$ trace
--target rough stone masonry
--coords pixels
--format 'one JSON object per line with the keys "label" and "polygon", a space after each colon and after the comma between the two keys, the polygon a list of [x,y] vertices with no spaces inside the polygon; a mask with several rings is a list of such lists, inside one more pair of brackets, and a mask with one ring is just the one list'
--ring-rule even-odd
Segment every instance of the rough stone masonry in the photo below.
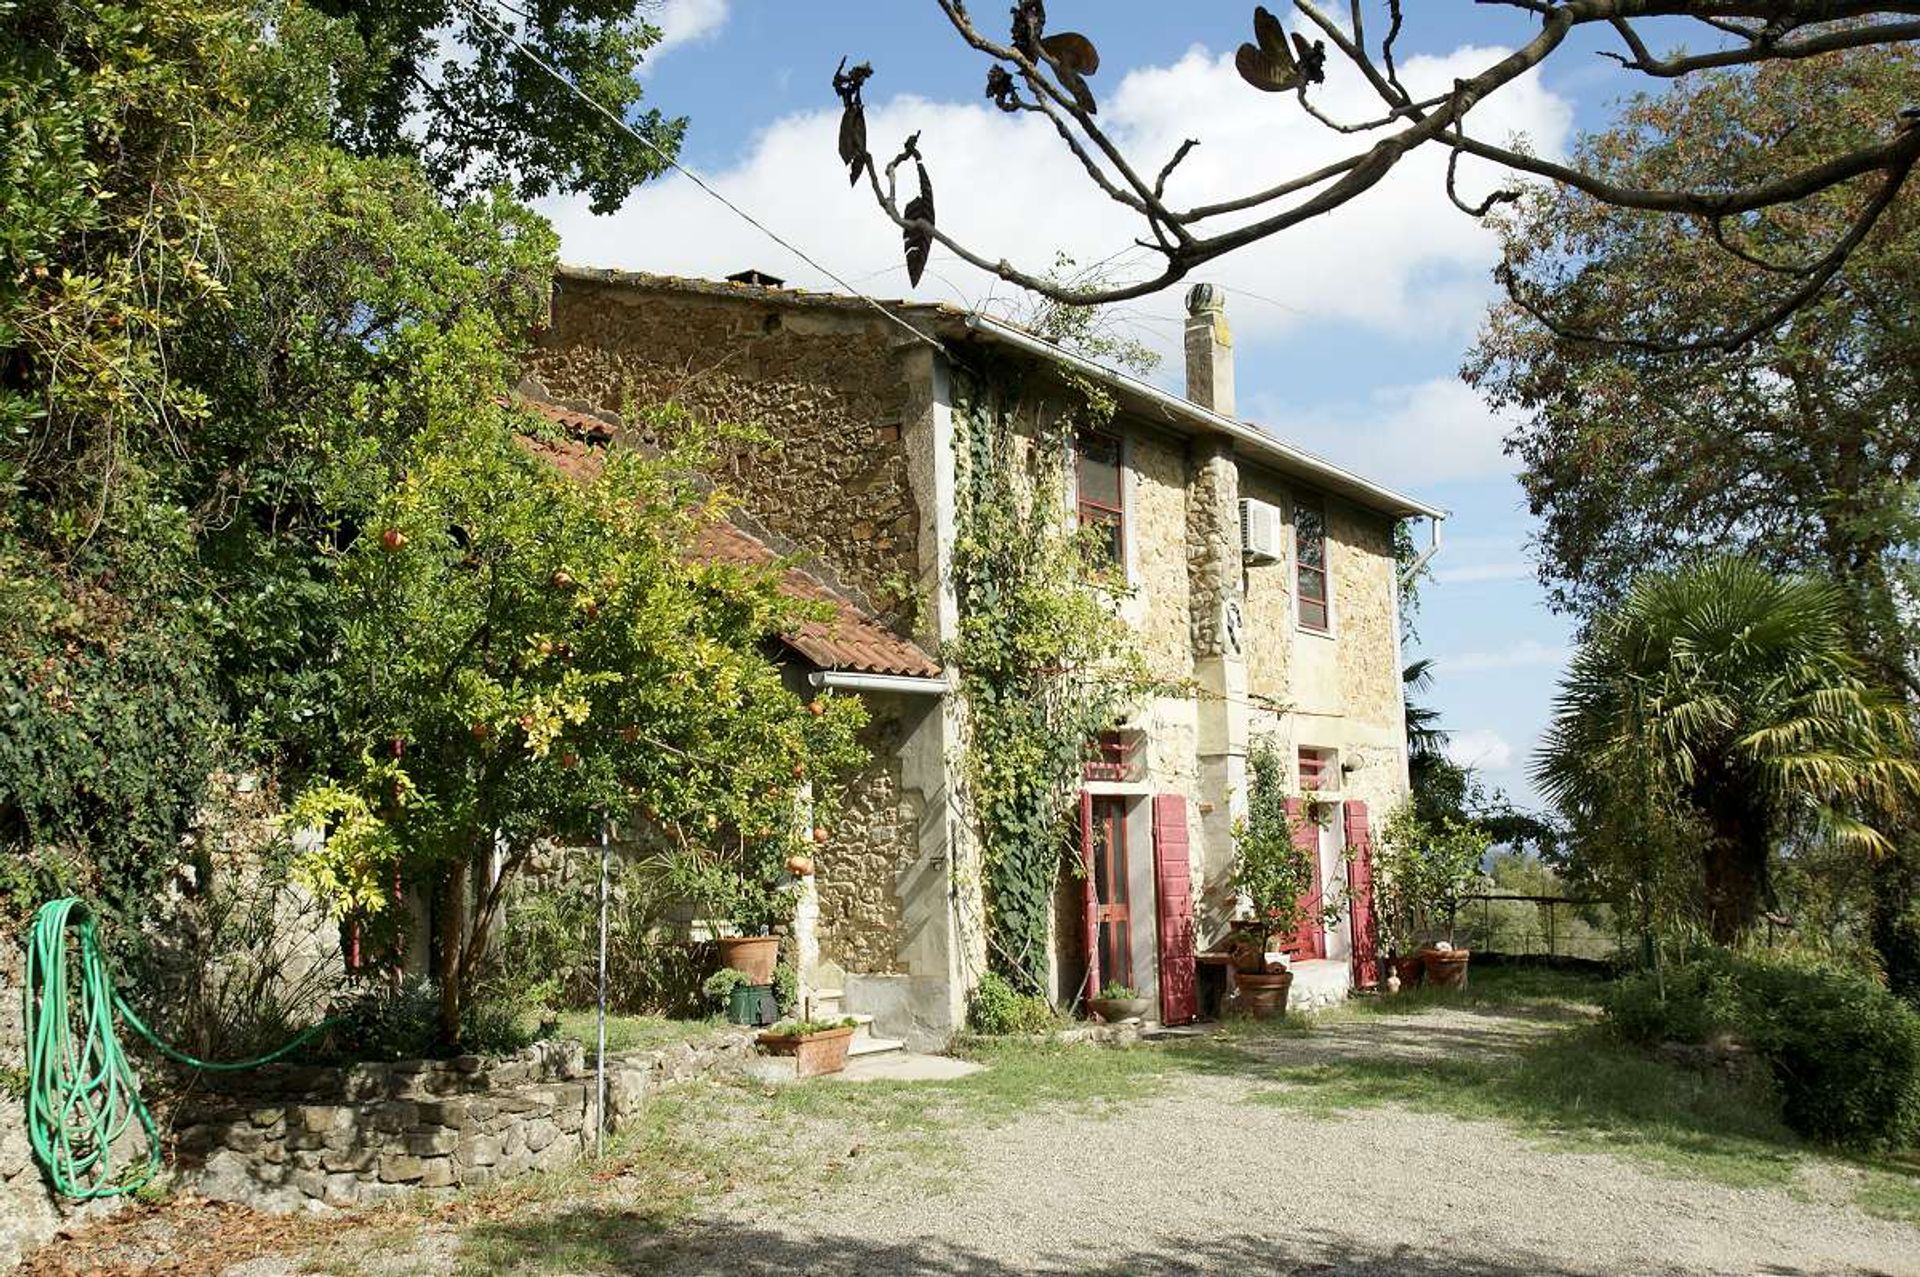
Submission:
{"label": "rough stone masonry", "polygon": [[[220,1080],[221,1093],[193,1096],[177,1114],[174,1159],[185,1181],[207,1197],[274,1211],[353,1206],[414,1192],[446,1192],[567,1165],[591,1149],[595,1131],[596,1079],[578,1041],[542,1042],[515,1056],[491,1059],[476,1056],[335,1068],[277,1065]],[[752,1054],[752,1031],[732,1030],[708,1040],[613,1056],[608,1061],[608,1127],[612,1130],[636,1113],[648,1094],[667,1083],[738,1066]]]}

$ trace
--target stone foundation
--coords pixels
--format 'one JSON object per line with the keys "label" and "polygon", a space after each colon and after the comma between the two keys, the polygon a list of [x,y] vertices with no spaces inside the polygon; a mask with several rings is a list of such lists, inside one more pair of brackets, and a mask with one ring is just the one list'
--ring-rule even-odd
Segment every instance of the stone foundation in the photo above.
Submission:
{"label": "stone foundation", "polygon": [[[220,1093],[191,1096],[176,1115],[173,1160],[185,1183],[209,1198],[275,1211],[355,1206],[413,1192],[444,1194],[540,1170],[560,1169],[592,1149],[597,1095],[593,1070],[579,1042],[546,1042],[503,1060],[475,1057],[329,1068],[275,1066],[219,1079]],[[733,1070],[752,1054],[752,1031],[740,1029],[706,1041],[608,1057],[608,1128],[616,1129],[660,1086],[700,1074]]]}

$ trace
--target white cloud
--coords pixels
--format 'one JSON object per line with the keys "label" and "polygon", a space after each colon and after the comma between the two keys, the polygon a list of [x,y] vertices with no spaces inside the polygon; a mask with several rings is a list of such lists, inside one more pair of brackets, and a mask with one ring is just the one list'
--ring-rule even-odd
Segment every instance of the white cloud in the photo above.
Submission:
{"label": "white cloud", "polygon": [[718,33],[729,17],[729,0],[657,0],[643,7],[643,17],[662,32],[662,40],[647,53],[647,62],[656,61],[674,47],[706,39]]}
{"label": "white cloud", "polygon": [[[1502,441],[1513,421],[1491,410],[1474,390],[1453,377],[1440,377],[1417,383],[1376,388],[1365,400],[1303,412],[1257,398],[1248,402],[1255,420],[1271,432],[1388,483],[1425,486],[1436,483],[1488,479],[1512,474],[1514,464],[1502,452]],[[1439,568],[1441,579],[1462,579]]]}
{"label": "white cloud", "polygon": [[1497,732],[1487,729],[1473,729],[1451,733],[1447,747],[1448,757],[1457,765],[1491,771],[1503,771],[1513,767],[1514,753],[1512,746]]}
{"label": "white cloud", "polygon": [[1453,673],[1535,667],[1558,667],[1564,664],[1570,653],[1566,646],[1545,644],[1533,639],[1524,639],[1502,649],[1469,652],[1435,658],[1435,669]]}
{"label": "white cloud", "polygon": [[[1497,247],[1489,231],[1452,209],[1443,192],[1444,151],[1414,154],[1375,188],[1339,210],[1215,261],[1196,275],[1226,284],[1242,360],[1286,357],[1279,340],[1305,325],[1347,321],[1392,336],[1469,332],[1481,312]],[[943,227],[984,254],[1041,269],[1062,249],[1087,264],[1121,252],[1141,270],[1145,251],[1128,248],[1142,227],[1088,183],[1045,119],[1001,113],[987,104],[899,96],[869,102],[868,127],[874,156],[883,166],[906,135],[919,130]],[[1112,83],[1095,78],[1103,122],[1120,145],[1151,173],[1189,135],[1201,141],[1169,182],[1169,195],[1181,203],[1210,201],[1345,155],[1356,144],[1307,119],[1289,97],[1252,92],[1236,75],[1230,59],[1195,48],[1168,66],[1138,69]],[[907,289],[898,233],[836,162],[837,103],[769,123],[734,167],[708,175],[719,189],[863,291],[895,297]],[[683,177],[672,176],[637,190],[618,214],[596,219],[579,199],[547,203],[571,263],[712,276],[758,266],[809,288],[833,283],[718,206]],[[1561,150],[1570,127],[1570,107],[1529,74],[1475,111],[1476,133],[1493,139],[1523,132],[1545,154]],[[1401,405],[1409,440],[1425,422],[1468,433],[1474,470],[1487,464],[1486,421],[1466,421],[1459,396],[1427,388]],[[937,248],[920,295],[977,304],[1010,289]],[[1166,352],[1177,349],[1182,302],[1176,289],[1131,304],[1121,313]],[[1496,57],[1490,49],[1461,49],[1449,55],[1408,58],[1403,73],[1410,86],[1443,87]],[[1337,117],[1356,118],[1367,112],[1371,89],[1330,64],[1328,82],[1316,90],[1318,104]],[[689,17],[689,30],[726,9],[723,0],[667,0]]]}
{"label": "white cloud", "polygon": [[1536,575],[1533,566],[1523,561],[1501,561],[1435,568],[1434,579],[1440,584],[1468,584],[1531,580]]}

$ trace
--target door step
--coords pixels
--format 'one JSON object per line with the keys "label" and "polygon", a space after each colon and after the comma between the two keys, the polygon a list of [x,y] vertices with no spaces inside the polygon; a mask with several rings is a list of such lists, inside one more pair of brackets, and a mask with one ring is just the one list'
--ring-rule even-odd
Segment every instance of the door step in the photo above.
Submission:
{"label": "door step", "polygon": [[857,1032],[849,1044],[848,1054],[850,1059],[892,1053],[903,1052],[905,1045],[904,1041],[870,1036],[864,1025]]}

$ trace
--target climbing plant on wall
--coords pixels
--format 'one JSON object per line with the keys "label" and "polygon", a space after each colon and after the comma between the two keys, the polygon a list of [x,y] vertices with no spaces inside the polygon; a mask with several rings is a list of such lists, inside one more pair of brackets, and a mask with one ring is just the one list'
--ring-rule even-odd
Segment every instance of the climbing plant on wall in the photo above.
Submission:
{"label": "climbing plant on wall", "polygon": [[953,578],[959,617],[958,638],[946,655],[957,668],[968,709],[964,770],[981,856],[990,962],[1019,986],[1044,991],[1053,894],[1072,846],[1071,805],[1088,743],[1148,687],[1146,664],[1117,610],[1111,583],[1093,584],[1086,548],[1068,522],[1064,482],[1072,431],[1105,422],[1113,407],[1070,391],[1063,404],[1029,396],[1015,370],[997,364],[990,372],[955,370],[954,406],[957,489]]}

